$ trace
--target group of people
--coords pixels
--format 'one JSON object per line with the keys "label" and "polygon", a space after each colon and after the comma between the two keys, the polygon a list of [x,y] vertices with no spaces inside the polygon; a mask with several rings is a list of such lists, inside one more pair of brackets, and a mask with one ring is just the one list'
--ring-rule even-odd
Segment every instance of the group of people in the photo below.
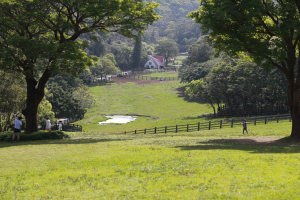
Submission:
{"label": "group of people", "polygon": [[[15,117],[15,123],[14,130],[11,143],[13,143],[16,135],[17,133],[17,142],[19,141],[20,135],[22,124],[23,123],[21,121],[22,117]],[[46,125],[45,129],[46,131],[50,131],[51,129],[51,122],[48,116],[46,119]],[[62,131],[62,121],[59,121],[58,128],[59,131]]]}

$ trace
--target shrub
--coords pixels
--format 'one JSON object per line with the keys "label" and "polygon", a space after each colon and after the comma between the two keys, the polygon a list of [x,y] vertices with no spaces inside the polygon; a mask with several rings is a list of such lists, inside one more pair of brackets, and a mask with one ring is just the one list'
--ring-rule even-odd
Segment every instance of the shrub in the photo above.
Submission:
{"label": "shrub", "polygon": [[[71,137],[67,134],[61,131],[39,131],[37,132],[36,132],[29,134],[20,133],[20,137],[19,141],[40,140],[53,139],[60,139],[69,138]],[[12,131],[10,131],[6,132],[0,133],[0,141],[11,141],[13,133]],[[16,141],[16,136],[15,139]]]}

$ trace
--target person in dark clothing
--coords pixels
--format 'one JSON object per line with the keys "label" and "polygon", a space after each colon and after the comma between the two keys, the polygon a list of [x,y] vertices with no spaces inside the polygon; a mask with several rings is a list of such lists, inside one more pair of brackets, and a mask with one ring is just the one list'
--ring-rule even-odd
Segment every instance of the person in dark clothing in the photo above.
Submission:
{"label": "person in dark clothing", "polygon": [[245,119],[242,124],[241,122],[242,126],[243,124],[243,135],[245,130],[246,131],[248,135],[247,127],[247,123]]}

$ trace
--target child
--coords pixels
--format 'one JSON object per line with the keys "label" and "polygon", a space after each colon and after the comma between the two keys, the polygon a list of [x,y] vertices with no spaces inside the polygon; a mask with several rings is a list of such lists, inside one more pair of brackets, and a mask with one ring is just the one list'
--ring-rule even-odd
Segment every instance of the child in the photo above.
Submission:
{"label": "child", "polygon": [[247,127],[247,124],[245,119],[243,123],[241,123],[243,126],[243,135],[244,133],[245,129],[248,135]]}
{"label": "child", "polygon": [[62,121],[59,121],[58,128],[59,131],[62,131]]}

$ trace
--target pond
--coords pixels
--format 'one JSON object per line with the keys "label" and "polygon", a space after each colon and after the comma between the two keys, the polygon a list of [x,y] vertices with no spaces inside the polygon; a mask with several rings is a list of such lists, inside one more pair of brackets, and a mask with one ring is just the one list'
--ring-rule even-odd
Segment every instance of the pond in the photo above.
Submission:
{"label": "pond", "polygon": [[124,124],[134,121],[137,119],[137,116],[127,116],[116,115],[112,116],[105,116],[110,119],[107,120],[102,122],[99,122],[100,125],[107,124],[111,123]]}

